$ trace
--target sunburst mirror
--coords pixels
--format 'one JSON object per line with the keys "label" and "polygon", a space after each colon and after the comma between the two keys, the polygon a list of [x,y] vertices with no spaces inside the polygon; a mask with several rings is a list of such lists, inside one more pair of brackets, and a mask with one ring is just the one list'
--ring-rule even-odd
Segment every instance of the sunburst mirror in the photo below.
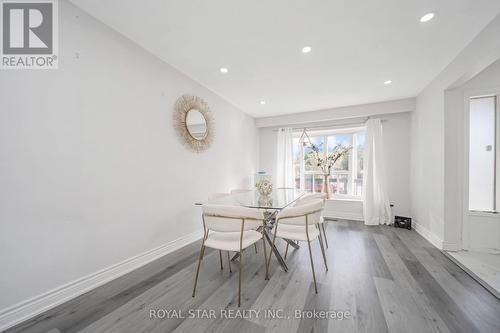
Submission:
{"label": "sunburst mirror", "polygon": [[202,98],[196,96],[184,95],[177,100],[175,104],[174,121],[177,132],[183,144],[195,152],[201,152],[209,148],[214,136],[214,122],[212,114],[208,105]]}

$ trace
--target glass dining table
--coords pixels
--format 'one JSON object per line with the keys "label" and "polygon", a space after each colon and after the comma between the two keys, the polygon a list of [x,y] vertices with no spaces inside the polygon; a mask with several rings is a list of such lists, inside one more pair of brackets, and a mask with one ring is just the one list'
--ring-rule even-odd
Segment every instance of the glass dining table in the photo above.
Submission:
{"label": "glass dining table", "polygon": [[[267,196],[262,196],[256,189],[243,192],[230,194],[210,199],[209,201],[203,202],[196,202],[195,205],[212,204],[239,206],[250,208],[260,209],[264,211],[265,225],[263,234],[269,244],[279,263],[283,270],[288,271],[288,268],[283,258],[276,247],[272,243],[270,236],[270,231],[273,227],[276,214],[281,210],[291,205],[306,193],[297,189],[285,188],[280,188],[278,189],[274,189],[271,194]],[[297,249],[300,248],[298,244],[290,240],[284,240],[287,242],[293,247]],[[238,258],[240,254],[237,254],[231,259],[234,260]]]}

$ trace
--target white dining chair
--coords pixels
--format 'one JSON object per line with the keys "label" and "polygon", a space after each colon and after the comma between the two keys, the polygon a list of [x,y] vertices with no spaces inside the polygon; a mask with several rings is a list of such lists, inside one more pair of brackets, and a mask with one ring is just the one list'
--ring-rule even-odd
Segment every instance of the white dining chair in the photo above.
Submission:
{"label": "white dining chair", "polygon": [[298,199],[297,199],[296,203],[302,203],[308,200],[319,199],[324,200],[322,201],[326,200],[326,193],[306,193]]}
{"label": "white dining chair", "polygon": [[[250,208],[236,206],[214,205],[202,205],[203,212],[202,216],[204,232],[200,252],[193,290],[192,297],[195,297],[195,292],[201,264],[206,246],[207,247],[218,249],[222,270],[222,260],[221,251],[231,251],[239,253],[239,272],[238,295],[238,306],[241,306],[241,288],[243,263],[242,265],[243,250],[250,246],[255,244],[262,239],[264,250],[264,263],[266,267],[266,279],[268,279],[266,246],[263,235],[264,229],[264,217],[262,211]],[[262,225],[261,232],[256,230]]]}
{"label": "white dining chair", "polygon": [[[307,193],[298,199],[294,205],[295,207],[300,206],[307,203],[311,200],[315,200],[319,199],[323,201],[323,210],[325,204],[327,195],[324,193]],[[320,228],[323,233],[323,237],[325,241],[325,245],[327,249],[328,247],[328,242],[325,229],[325,224],[326,224],[323,216],[322,215],[320,219],[319,226]],[[288,249],[288,245],[285,254],[285,260]]]}
{"label": "white dining chair", "polygon": [[[299,241],[306,241],[308,246],[311,266],[316,295],[318,293],[311,247],[310,243],[318,237],[325,267],[328,272],[326,257],[321,234],[318,227],[323,207],[323,202],[319,199],[315,199],[303,204],[303,205],[286,208],[277,214],[276,221],[272,230],[273,236],[273,246],[274,248],[276,237],[288,240]],[[272,258],[272,250],[267,261],[266,269],[268,272],[271,256]]]}
{"label": "white dining chair", "polygon": [[[208,203],[213,204],[227,204],[220,200],[231,195],[233,193],[227,193],[221,192],[219,193],[214,193],[210,195],[208,199]],[[231,273],[231,267],[230,263],[229,252],[228,253],[228,263],[230,271]],[[255,244],[254,243],[255,253],[258,253],[257,245]],[[220,252],[220,256],[222,257],[222,255]],[[222,262],[221,265],[222,267]]]}

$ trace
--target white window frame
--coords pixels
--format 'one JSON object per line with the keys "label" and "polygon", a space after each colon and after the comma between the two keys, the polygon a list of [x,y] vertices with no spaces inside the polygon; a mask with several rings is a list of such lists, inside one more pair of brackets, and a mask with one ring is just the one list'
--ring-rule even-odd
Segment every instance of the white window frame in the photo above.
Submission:
{"label": "white window frame", "polygon": [[[325,141],[324,140],[326,146],[328,136],[332,136],[340,134],[352,134],[352,147],[351,154],[349,154],[349,168],[347,171],[343,170],[332,170],[330,176],[348,174],[348,183],[350,187],[350,193],[355,193],[355,182],[358,166],[358,162],[357,133],[366,131],[365,125],[360,127],[355,127],[336,129],[314,130],[307,131],[307,134],[311,137],[324,137]],[[320,172],[310,171],[305,172],[304,148],[302,145],[300,148],[301,163],[300,168],[300,189],[305,191],[305,175],[312,175],[312,190],[314,193],[314,175],[324,175]],[[352,199],[359,200],[361,199],[361,195],[331,193],[331,198],[336,199]],[[294,138],[300,138],[302,134],[302,131],[294,133]],[[327,148],[325,145],[324,150],[325,155],[327,152]]]}
{"label": "white window frame", "polygon": [[[463,205],[462,210],[464,214],[472,216],[491,216],[491,214],[498,214],[498,208],[500,204],[496,201],[495,204],[497,211],[491,212],[469,210],[469,154],[470,132],[470,100],[474,98],[489,97],[496,97],[496,114],[500,114],[500,88],[495,89],[475,90],[467,91],[464,95],[464,114],[463,129],[464,133],[463,140],[463,148],[464,164],[462,181],[463,191],[462,195]],[[500,163],[496,163],[495,170],[495,190],[500,190],[500,170]],[[496,155],[500,157],[500,136],[496,136]],[[500,117],[496,116],[496,131],[499,131],[500,127]],[[498,197],[495,200],[498,200]]]}

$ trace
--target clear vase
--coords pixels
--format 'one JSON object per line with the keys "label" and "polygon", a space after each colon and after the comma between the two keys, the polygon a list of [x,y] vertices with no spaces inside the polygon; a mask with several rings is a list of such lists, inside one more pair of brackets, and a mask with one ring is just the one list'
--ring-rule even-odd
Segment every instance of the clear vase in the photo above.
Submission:
{"label": "clear vase", "polygon": [[323,177],[324,177],[323,182],[323,187],[322,192],[326,194],[326,198],[329,199],[330,199],[330,194],[329,177],[331,177],[327,174],[324,174]]}

